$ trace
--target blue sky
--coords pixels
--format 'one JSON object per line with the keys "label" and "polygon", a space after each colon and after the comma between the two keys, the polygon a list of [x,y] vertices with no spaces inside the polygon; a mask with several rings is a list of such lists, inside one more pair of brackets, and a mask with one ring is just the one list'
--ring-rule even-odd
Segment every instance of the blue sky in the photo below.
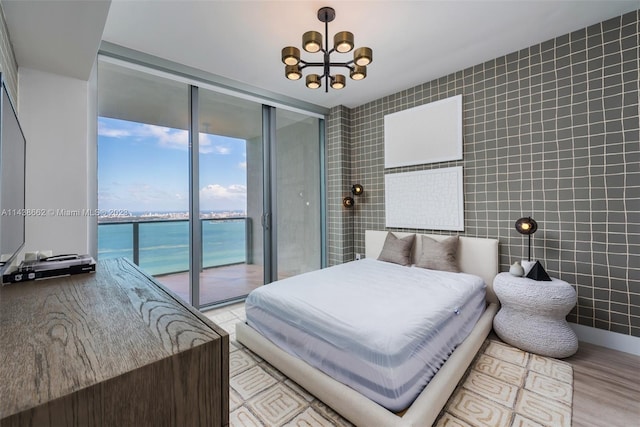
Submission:
{"label": "blue sky", "polygon": [[[98,121],[98,207],[105,210],[115,209],[133,212],[188,211],[188,131],[100,117]],[[246,141],[239,139],[207,134],[200,134],[200,203],[202,211],[219,210],[246,210]]]}

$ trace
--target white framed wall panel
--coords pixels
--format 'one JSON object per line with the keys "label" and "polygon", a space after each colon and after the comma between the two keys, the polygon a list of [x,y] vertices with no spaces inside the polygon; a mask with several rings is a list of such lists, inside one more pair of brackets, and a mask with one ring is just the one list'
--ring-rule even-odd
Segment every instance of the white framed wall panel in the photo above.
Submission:
{"label": "white framed wall panel", "polygon": [[464,231],[463,166],[401,173],[385,174],[385,201],[386,227],[437,230]]}
{"label": "white framed wall panel", "polygon": [[390,114],[384,116],[384,134],[385,168],[398,167],[463,159],[462,95],[457,95],[449,98]]}

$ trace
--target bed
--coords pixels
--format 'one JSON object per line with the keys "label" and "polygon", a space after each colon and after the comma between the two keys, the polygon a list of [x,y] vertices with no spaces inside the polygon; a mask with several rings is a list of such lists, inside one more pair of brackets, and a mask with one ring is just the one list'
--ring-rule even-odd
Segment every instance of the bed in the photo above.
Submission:
{"label": "bed", "polygon": [[[404,365],[414,363],[421,358],[404,359],[399,355],[422,352],[431,347],[419,343],[407,351],[401,329],[383,338],[388,348],[399,348],[398,352],[392,353],[381,363],[381,357],[368,347],[358,348],[360,329],[367,329],[367,323],[360,323],[357,330],[339,332],[340,324],[327,321],[326,329],[317,335],[297,336],[286,322],[277,323],[279,306],[258,306],[252,302],[248,305],[247,316],[254,325],[237,324],[237,340],[242,343],[356,425],[413,426],[429,426],[434,421],[491,329],[492,320],[497,310],[497,300],[491,286],[498,269],[498,242],[494,239],[459,237],[458,262],[464,276],[479,276],[486,285],[480,301],[476,291],[469,291],[469,306],[482,305],[479,311],[456,306],[455,322],[462,317],[457,314],[470,313],[471,326],[453,323],[438,323],[438,327],[458,331],[466,336],[435,374],[431,373],[426,387],[412,377],[411,370],[406,370]],[[402,274],[417,267],[394,266],[381,272],[375,269],[375,263],[360,261],[346,267],[338,266],[323,270],[328,275],[327,281],[353,274],[364,277],[365,282],[372,280],[366,274],[383,277],[385,271],[391,271],[412,295],[416,290]],[[367,371],[370,360],[375,360],[383,372],[390,373],[393,380],[384,383],[383,392],[377,394],[375,386],[370,389],[356,382],[350,383],[341,378],[340,367],[351,366],[350,371],[343,374],[349,377],[375,378],[376,373]],[[313,360],[313,354],[322,354],[321,340],[333,331],[335,335],[332,340],[340,340],[349,335],[354,335],[355,341],[345,344],[338,342],[336,348],[350,348],[341,354],[333,349],[330,357]],[[376,259],[382,250],[387,235],[387,231],[366,231],[366,259]],[[314,317],[291,311],[288,317],[302,323]],[[309,348],[308,363],[296,356],[296,341],[299,350]],[[261,316],[271,317],[271,332],[259,322]],[[421,253],[421,235],[416,235],[414,257]],[[345,324],[358,325],[358,312]],[[449,236],[425,235],[440,242]],[[365,362],[353,364],[352,356],[361,358]],[[393,233],[400,239],[413,233]],[[313,367],[327,360],[330,366]],[[390,331],[400,326],[389,324]],[[392,307],[396,307],[396,301],[389,301]],[[291,287],[294,299],[298,297]],[[410,404],[406,410],[398,411]],[[370,293],[377,293],[372,287]],[[476,284],[469,289],[477,289]],[[337,302],[343,297],[336,297]],[[310,275],[308,280],[316,276]]]}

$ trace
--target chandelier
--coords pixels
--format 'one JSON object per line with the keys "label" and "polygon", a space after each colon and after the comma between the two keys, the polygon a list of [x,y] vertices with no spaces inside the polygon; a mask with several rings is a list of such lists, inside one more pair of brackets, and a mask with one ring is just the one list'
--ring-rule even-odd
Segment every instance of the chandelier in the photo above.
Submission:
{"label": "chandelier", "polygon": [[325,79],[325,93],[330,85],[334,89],[343,89],[346,85],[346,77],[342,74],[331,75],[331,67],[341,67],[348,68],[351,80],[361,80],[365,78],[367,73],[366,66],[372,62],[372,50],[367,47],[361,47],[354,50],[353,59],[346,62],[332,62],[330,57],[333,52],[347,53],[354,49],[354,37],[352,33],[347,31],[341,31],[335,34],[333,48],[329,50],[328,23],[335,19],[335,10],[330,7],[322,7],[317,14],[319,20],[325,23],[325,47],[322,46],[323,36],[317,31],[306,31],[302,37],[302,45],[304,50],[310,53],[322,52],[324,57],[322,62],[308,62],[300,59],[300,50],[292,45],[282,49],[282,61],[285,65],[285,76],[291,80],[299,80],[302,76],[302,70],[308,67],[322,67],[322,74],[315,73],[306,75],[306,86],[311,89],[316,89],[322,86],[322,80]]}

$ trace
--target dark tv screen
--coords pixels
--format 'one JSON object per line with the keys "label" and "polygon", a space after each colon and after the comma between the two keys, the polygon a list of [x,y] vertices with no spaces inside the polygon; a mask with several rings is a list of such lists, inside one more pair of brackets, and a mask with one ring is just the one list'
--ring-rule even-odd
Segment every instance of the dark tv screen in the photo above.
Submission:
{"label": "dark tv screen", "polygon": [[26,142],[14,108],[3,80],[1,76],[2,86],[0,104],[0,241],[0,271],[4,273],[25,243],[25,152]]}

